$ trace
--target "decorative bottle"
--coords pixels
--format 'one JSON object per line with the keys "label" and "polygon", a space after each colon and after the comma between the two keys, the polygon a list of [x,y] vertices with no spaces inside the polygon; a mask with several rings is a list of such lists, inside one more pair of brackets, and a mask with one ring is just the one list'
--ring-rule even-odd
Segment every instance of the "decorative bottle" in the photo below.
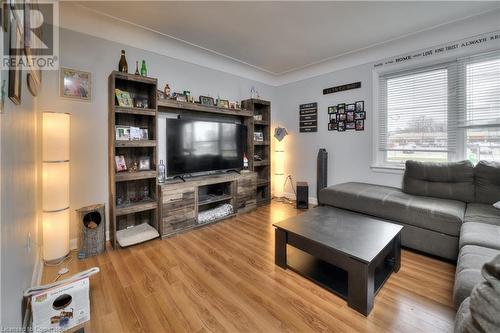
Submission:
{"label": "decorative bottle", "polygon": [[141,71],[140,69],[141,73],[141,76],[147,76],[147,69],[145,60],[142,60]]}
{"label": "decorative bottle", "polygon": [[243,157],[243,165],[244,169],[248,169],[249,164],[248,157],[247,159],[246,152]]}
{"label": "decorative bottle", "polygon": [[135,75],[140,75],[139,68],[138,61],[136,61],[136,66]]}
{"label": "decorative bottle", "polygon": [[166,169],[162,159],[160,162],[158,166],[158,183],[164,183],[165,181],[165,171]]}
{"label": "decorative bottle", "polygon": [[124,73],[128,73],[128,66],[125,55],[125,50],[121,50],[121,56],[119,62],[118,69],[119,71]]}

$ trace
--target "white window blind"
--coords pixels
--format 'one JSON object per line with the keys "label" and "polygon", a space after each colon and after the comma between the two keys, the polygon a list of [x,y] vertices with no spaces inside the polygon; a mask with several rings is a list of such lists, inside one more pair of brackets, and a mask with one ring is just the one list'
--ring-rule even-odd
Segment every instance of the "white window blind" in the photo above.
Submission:
{"label": "white window blind", "polygon": [[460,127],[465,129],[466,158],[474,162],[481,160],[500,160],[500,52],[496,51],[489,53],[480,55],[459,60],[459,75],[462,79],[463,84],[459,85],[458,94],[458,99],[461,106],[460,110],[462,115]]}
{"label": "white window blind", "polygon": [[407,159],[434,161],[445,161],[464,157],[476,162],[483,159],[490,160],[500,160],[500,50],[475,56],[459,59],[443,64],[379,76],[379,150],[385,155],[385,163],[403,163]]}
{"label": "white window blind", "polygon": [[456,130],[450,130],[450,126],[456,128],[458,113],[450,113],[450,109],[455,109],[455,103],[450,100],[450,93],[453,93],[454,85],[448,82],[457,75],[453,65],[445,64],[445,65],[422,68],[415,70],[380,76],[379,85],[380,89],[379,102],[380,121],[379,144],[379,149],[386,152],[386,162],[393,162],[402,163],[408,159],[443,161],[448,160],[448,153],[456,150]]}

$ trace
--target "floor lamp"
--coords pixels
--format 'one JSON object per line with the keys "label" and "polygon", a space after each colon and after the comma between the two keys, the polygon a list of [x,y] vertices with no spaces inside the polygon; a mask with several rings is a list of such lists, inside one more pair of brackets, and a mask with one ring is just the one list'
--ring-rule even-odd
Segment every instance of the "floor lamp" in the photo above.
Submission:
{"label": "floor lamp", "polygon": [[66,113],[43,112],[42,143],[43,174],[42,179],[43,213],[43,258],[45,262],[52,263],[65,258],[69,252],[69,223],[70,219],[69,212],[69,189],[70,167],[70,115]]}
{"label": "floor lamp", "polygon": [[275,197],[278,199],[276,200],[281,202],[285,201],[284,193],[285,171],[285,160],[284,139],[288,134],[286,129],[282,127],[276,127],[274,133],[274,137],[276,140],[274,147],[274,159],[273,163],[274,167],[274,172],[275,184],[279,184],[275,189]]}

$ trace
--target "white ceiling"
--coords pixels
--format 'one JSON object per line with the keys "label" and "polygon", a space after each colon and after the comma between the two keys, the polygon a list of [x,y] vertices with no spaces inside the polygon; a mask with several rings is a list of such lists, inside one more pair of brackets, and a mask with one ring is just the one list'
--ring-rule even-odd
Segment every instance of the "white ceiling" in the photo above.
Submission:
{"label": "white ceiling", "polygon": [[280,75],[331,59],[469,17],[500,8],[500,1],[442,1],[438,2],[416,1],[387,2],[381,1],[359,2],[350,1],[320,2],[200,2],[133,1],[89,1],[79,3],[87,8],[142,27],[257,68],[276,75]]}

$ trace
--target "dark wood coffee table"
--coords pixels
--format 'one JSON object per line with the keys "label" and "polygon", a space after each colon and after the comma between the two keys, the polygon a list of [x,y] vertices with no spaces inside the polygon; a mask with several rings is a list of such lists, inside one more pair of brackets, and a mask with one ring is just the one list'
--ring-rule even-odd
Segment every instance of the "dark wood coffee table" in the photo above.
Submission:
{"label": "dark wood coffee table", "polygon": [[349,306],[366,316],[371,312],[374,298],[392,272],[397,272],[400,267],[400,233],[403,227],[399,225],[365,215],[327,206],[320,206],[300,215],[275,224],[275,264],[283,268],[289,268],[346,299]]}

